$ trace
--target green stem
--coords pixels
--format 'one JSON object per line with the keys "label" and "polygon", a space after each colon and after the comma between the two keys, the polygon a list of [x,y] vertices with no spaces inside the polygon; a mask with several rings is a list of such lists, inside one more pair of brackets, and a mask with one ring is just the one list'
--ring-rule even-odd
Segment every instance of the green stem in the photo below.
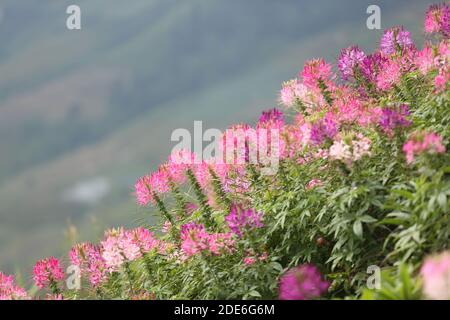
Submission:
{"label": "green stem", "polygon": [[152,194],[153,199],[154,199],[159,210],[162,215],[173,225],[174,225],[174,221],[172,216],[168,211],[165,206],[163,202],[158,195],[154,192]]}
{"label": "green stem", "polygon": [[208,203],[208,199],[205,194],[204,194],[200,185],[198,181],[195,176],[194,172],[190,169],[188,169],[186,173],[189,180],[193,188],[198,201],[203,212],[206,223],[210,225],[212,224],[211,213],[212,215],[212,210]]}
{"label": "green stem", "polygon": [[216,201],[227,211],[231,210],[230,209],[232,204],[226,193],[223,188],[222,184],[219,177],[217,175],[213,169],[213,168],[209,167],[208,169],[210,174],[212,178],[212,185],[214,192],[216,196]]}
{"label": "green stem", "polygon": [[130,267],[129,262],[125,262],[125,274],[127,278],[129,285],[130,288],[130,292],[134,292],[133,280],[134,278],[133,273]]}
{"label": "green stem", "polygon": [[326,86],[325,82],[321,79],[318,80],[318,85],[320,89],[322,94],[323,94],[325,100],[329,106],[331,106],[333,102],[333,99],[331,98],[331,94],[328,89],[327,84]]}
{"label": "green stem", "polygon": [[174,183],[172,179],[170,177],[169,182],[169,186],[174,197],[175,198],[176,206],[175,210],[177,214],[181,216],[185,216],[186,214],[185,210],[187,202],[186,201],[182,195],[182,194],[178,186]]}

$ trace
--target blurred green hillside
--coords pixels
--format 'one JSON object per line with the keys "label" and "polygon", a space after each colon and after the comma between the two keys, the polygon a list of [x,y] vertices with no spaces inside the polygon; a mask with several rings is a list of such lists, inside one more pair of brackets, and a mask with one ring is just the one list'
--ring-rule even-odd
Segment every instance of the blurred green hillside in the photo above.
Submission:
{"label": "blurred green hillside", "polygon": [[[375,48],[382,31],[366,29],[366,9],[369,4],[378,4],[382,10],[382,28],[403,23],[419,39],[422,31],[417,27],[417,21],[422,19],[429,2],[421,0],[383,1],[370,0],[310,1],[293,0],[273,1],[249,0],[134,0],[130,1],[104,0],[52,1],[48,0],[2,0],[0,7],[0,270],[13,271],[18,268],[29,273],[31,263],[37,258],[49,255],[59,255],[70,246],[70,238],[64,232],[70,224],[78,229],[77,240],[96,239],[106,226],[129,225],[152,222],[149,212],[136,206],[132,194],[134,181],[166,158],[174,144],[170,142],[171,132],[177,128],[193,128],[193,120],[203,120],[205,128],[213,127],[222,128],[236,121],[255,121],[260,111],[274,106],[281,82],[293,77],[306,59],[322,56],[330,60],[336,59],[340,48],[357,43],[368,49]],[[82,30],[70,31],[65,28],[66,7],[74,2],[82,9]]]}

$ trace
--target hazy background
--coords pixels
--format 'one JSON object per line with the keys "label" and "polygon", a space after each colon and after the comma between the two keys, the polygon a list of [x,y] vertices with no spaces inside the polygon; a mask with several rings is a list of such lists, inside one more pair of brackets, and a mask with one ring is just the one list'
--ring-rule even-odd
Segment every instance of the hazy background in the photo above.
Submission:
{"label": "hazy background", "polygon": [[[73,240],[97,240],[105,227],[123,225],[131,227],[144,220],[151,221],[147,210],[138,208],[132,195],[134,181],[166,158],[171,147],[170,134],[176,128],[193,128],[193,120],[204,120],[204,127],[223,128],[236,121],[256,121],[259,111],[275,106],[281,82],[295,76],[306,59],[322,56],[334,63],[341,48],[355,43],[372,50],[378,43],[381,32],[366,29],[366,9],[369,4],[378,4],[382,11],[382,28],[403,24],[412,32],[415,39],[421,39],[424,12],[430,2],[422,0],[384,1],[368,0],[312,1],[290,0],[75,0],[0,0],[0,269],[7,272],[22,271],[27,280],[34,260],[49,255],[61,256]],[[66,7],[71,4],[80,5],[82,12],[82,31],[66,30]]]}

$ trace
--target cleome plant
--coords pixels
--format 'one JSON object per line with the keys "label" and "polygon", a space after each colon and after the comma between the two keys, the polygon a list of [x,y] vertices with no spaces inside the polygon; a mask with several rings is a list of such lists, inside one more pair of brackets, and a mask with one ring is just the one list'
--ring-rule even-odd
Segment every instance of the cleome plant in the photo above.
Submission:
{"label": "cleome plant", "polygon": [[[47,258],[35,263],[33,278],[39,290],[27,291],[16,285],[13,277],[0,273],[0,299],[450,299],[450,146],[450,106],[449,102],[450,58],[450,13],[448,4],[430,6],[425,18],[426,42],[421,50],[414,44],[408,31],[400,26],[387,29],[382,36],[378,50],[369,54],[354,46],[341,50],[336,67],[319,58],[307,61],[297,77],[284,83],[279,96],[280,109],[273,109],[263,113],[255,127],[245,124],[234,125],[226,131],[239,132],[230,139],[226,132],[219,143],[230,153],[242,156],[245,161],[223,161],[224,157],[201,160],[187,150],[176,150],[156,171],[143,176],[135,184],[135,196],[139,205],[153,208],[160,218],[156,225],[128,230],[121,228],[108,230],[100,243],[83,243],[73,246],[66,259]],[[257,148],[260,159],[276,153],[279,159],[276,174],[262,174],[263,165],[247,159],[251,148],[270,141],[270,148]],[[76,266],[79,286],[67,288],[63,264]],[[381,270],[377,285],[368,287],[368,266],[375,266]],[[272,130],[279,132],[276,142],[265,135]]]}

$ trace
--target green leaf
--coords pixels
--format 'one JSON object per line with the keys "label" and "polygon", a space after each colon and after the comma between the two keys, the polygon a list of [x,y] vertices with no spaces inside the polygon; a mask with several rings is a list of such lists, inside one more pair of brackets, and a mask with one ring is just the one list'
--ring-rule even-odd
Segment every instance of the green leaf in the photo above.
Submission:
{"label": "green leaf", "polygon": [[369,215],[363,215],[359,220],[366,223],[373,223],[377,221],[378,220],[374,218]]}
{"label": "green leaf", "polygon": [[260,293],[259,292],[255,290],[251,290],[248,294],[248,296],[260,298],[262,297]]}
{"label": "green leaf", "polygon": [[353,231],[356,236],[360,238],[362,238],[363,232],[362,222],[360,220],[356,220],[353,225]]}

